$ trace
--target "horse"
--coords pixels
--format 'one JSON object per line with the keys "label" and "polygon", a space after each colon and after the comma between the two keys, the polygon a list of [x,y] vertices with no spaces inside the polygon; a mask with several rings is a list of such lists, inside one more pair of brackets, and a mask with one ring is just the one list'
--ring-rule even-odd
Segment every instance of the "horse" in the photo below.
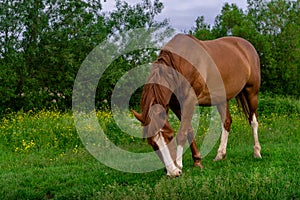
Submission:
{"label": "horse", "polygon": [[[203,168],[201,161],[201,156],[198,150],[191,124],[195,106],[216,106],[221,117],[222,125],[222,131],[219,148],[214,161],[222,160],[226,158],[226,149],[230,128],[232,121],[228,105],[229,100],[235,98],[249,122],[254,138],[254,158],[262,158],[260,153],[261,147],[258,138],[258,116],[257,112],[258,102],[258,95],[261,81],[260,72],[260,63],[258,55],[252,44],[246,40],[240,37],[228,36],[212,40],[202,41],[188,34],[177,34],[161,48],[160,52],[156,60],[152,64],[150,74],[146,83],[143,88],[141,99],[141,114],[134,110],[132,111],[136,119],[140,121],[143,127],[143,136],[154,149],[164,165],[168,176],[173,177],[181,176],[183,166],[182,162],[183,148],[188,139],[195,167]],[[168,120],[168,112],[170,108],[180,120],[180,124],[175,141],[174,132]]]}

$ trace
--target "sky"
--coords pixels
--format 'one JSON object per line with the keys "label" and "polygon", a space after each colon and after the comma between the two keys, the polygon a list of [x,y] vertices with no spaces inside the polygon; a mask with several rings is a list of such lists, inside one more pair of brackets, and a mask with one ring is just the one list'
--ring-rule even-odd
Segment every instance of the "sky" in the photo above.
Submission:
{"label": "sky", "polygon": [[[156,17],[157,20],[161,20],[167,18],[168,18],[171,26],[179,31],[190,30],[194,25],[196,18],[203,15],[206,23],[213,24],[214,20],[217,15],[220,14],[222,8],[225,2],[237,4],[236,5],[240,8],[244,10],[247,6],[247,0],[159,0],[164,4],[164,8],[161,14]],[[114,7],[114,0],[105,0],[107,1],[102,3],[104,11],[111,11]],[[125,0],[130,4],[134,4],[142,1],[134,0]]]}

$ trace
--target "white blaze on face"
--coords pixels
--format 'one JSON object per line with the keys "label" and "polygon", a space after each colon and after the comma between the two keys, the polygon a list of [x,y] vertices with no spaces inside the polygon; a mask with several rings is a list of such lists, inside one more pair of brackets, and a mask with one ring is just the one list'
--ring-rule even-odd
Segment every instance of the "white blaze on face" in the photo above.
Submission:
{"label": "white blaze on face", "polygon": [[176,167],[173,160],[172,160],[168,147],[162,134],[160,130],[156,136],[155,136],[154,140],[159,148],[160,151],[162,156],[163,161],[167,171],[167,175],[170,176],[178,176],[181,174],[181,170]]}

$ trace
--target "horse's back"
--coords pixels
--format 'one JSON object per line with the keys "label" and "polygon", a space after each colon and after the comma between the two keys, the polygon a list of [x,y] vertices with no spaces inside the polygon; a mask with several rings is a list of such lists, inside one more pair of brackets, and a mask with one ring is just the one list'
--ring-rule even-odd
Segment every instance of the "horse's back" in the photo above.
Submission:
{"label": "horse's back", "polygon": [[[244,39],[239,37],[230,36],[224,37],[218,39],[212,40],[203,41],[197,40],[209,54],[211,56],[218,66],[222,67],[224,65],[236,64],[240,61],[241,61],[247,65],[249,65],[250,69],[248,70],[253,70],[258,67],[258,71],[259,69],[259,61],[257,53],[255,49],[251,43]],[[234,62],[232,61],[236,61],[236,63]],[[223,65],[221,64],[224,63]]]}
{"label": "horse's back", "polygon": [[[215,77],[215,71],[202,73],[203,68],[208,71],[216,66],[218,71],[221,75],[226,92],[226,95],[228,99],[235,97],[239,92],[243,90],[246,85],[255,85],[259,89],[260,81],[260,76],[259,61],[257,53],[254,47],[245,39],[237,37],[225,37],[214,40],[201,41],[190,35],[178,34],[161,50],[173,52],[189,62],[189,64],[180,63],[181,68],[191,66],[198,69],[203,79],[199,84],[207,83],[213,77]],[[212,93],[206,88],[201,87],[202,92],[199,95],[206,99],[206,94]]]}
{"label": "horse's back", "polygon": [[247,85],[256,85],[259,89],[260,83],[260,65],[258,55],[255,49],[251,43],[246,40],[242,38],[236,37],[225,37],[214,40],[208,41],[200,41],[206,50],[214,61],[220,72],[227,92],[229,96],[234,96],[237,92],[241,90]]}

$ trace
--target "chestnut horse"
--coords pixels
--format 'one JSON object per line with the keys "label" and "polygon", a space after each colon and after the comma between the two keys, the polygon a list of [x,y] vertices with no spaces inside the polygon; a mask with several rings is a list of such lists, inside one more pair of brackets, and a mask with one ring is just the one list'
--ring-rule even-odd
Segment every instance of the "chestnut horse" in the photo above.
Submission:
{"label": "chestnut horse", "polygon": [[[258,139],[258,122],[257,117],[258,95],[260,84],[260,64],[258,55],[254,47],[247,41],[238,37],[225,37],[214,40],[205,41],[201,41],[189,35],[181,34],[177,34],[162,48],[158,57],[152,66],[149,78],[143,89],[141,101],[141,105],[142,113],[140,114],[133,110],[134,115],[143,124],[143,136],[147,138],[149,143],[156,152],[164,164],[166,168],[168,176],[179,176],[182,172],[182,161],[183,147],[188,139],[195,166],[202,168],[201,157],[196,144],[191,123],[195,105],[204,106],[217,106],[222,122],[222,133],[220,143],[215,161],[226,158],[226,149],[229,131],[232,121],[228,107],[228,101],[235,97],[247,118],[252,129],[254,140],[254,157],[261,158],[260,152],[261,148]],[[181,121],[175,142],[174,132],[168,121],[168,110],[171,109]]]}

